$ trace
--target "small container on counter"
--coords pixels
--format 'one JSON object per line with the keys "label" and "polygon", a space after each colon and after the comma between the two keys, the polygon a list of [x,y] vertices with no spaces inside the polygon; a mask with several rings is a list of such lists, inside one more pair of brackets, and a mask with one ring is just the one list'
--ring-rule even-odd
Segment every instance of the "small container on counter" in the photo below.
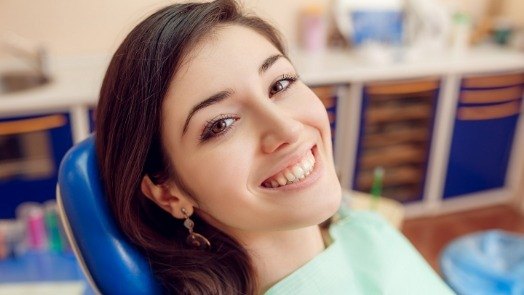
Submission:
{"label": "small container on counter", "polygon": [[23,223],[18,220],[14,219],[15,220],[4,220],[0,221],[0,260],[16,256],[19,254],[23,253],[24,249],[23,244],[24,244],[25,226]]}
{"label": "small container on counter", "polygon": [[310,5],[301,10],[299,21],[300,21],[300,43],[302,48],[309,53],[318,53],[325,50],[327,43],[327,22],[324,7],[319,5]]}
{"label": "small container on counter", "polygon": [[44,209],[42,205],[38,203],[32,202],[27,202],[19,205],[16,210],[16,215],[18,220],[22,222],[25,226],[25,248],[33,250],[45,250],[48,248],[47,239],[47,234],[45,226],[45,218]]}
{"label": "small container on counter", "polygon": [[45,202],[43,206],[45,214],[45,226],[47,235],[48,245],[49,250],[56,252],[60,252],[65,248],[61,226],[57,210],[57,204],[55,200],[50,200]]}

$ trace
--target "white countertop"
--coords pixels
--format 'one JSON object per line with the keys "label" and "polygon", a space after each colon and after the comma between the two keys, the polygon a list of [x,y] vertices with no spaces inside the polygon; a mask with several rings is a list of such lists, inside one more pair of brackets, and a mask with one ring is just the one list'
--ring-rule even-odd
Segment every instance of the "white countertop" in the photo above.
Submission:
{"label": "white countertop", "polygon": [[381,63],[369,62],[366,57],[354,51],[337,51],[326,54],[314,55],[301,53],[296,55],[292,58],[302,78],[310,85],[316,85],[340,83],[380,81],[382,80],[408,79],[432,76],[440,76],[452,74],[479,74],[493,72],[524,71],[524,52],[494,47],[472,49],[459,55],[448,52],[437,54],[428,54],[424,56],[419,55],[410,59],[406,57],[402,58],[402,53],[391,53],[398,56],[399,61],[392,61]]}
{"label": "white countertop", "polygon": [[[337,84],[383,80],[402,79],[453,74],[479,74],[491,72],[524,71],[524,53],[500,48],[473,49],[460,56],[444,53],[428,56],[423,58],[384,63],[371,63],[357,53],[350,51],[331,51],[321,54],[307,54],[299,52],[290,55],[296,67],[303,80],[310,85]],[[52,75],[52,80],[49,84],[26,91],[5,95],[0,95],[0,116],[4,117],[43,112],[67,110],[73,106],[92,106],[96,104],[101,83],[107,66],[108,58],[103,57],[81,59],[65,62],[57,62],[51,71]]]}
{"label": "white countertop", "polygon": [[79,60],[72,63],[69,61],[63,61],[51,68],[51,81],[44,85],[29,90],[16,92],[5,95],[0,95],[0,116],[18,115],[60,110],[66,110],[72,106],[77,105],[95,105],[97,101],[99,91],[107,65],[107,58],[101,57],[97,57],[94,61],[92,58]]}

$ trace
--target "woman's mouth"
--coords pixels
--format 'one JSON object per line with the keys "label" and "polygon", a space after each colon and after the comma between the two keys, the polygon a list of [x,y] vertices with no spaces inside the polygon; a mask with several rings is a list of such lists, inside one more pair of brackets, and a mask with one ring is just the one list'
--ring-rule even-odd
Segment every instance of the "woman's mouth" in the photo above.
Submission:
{"label": "woman's mouth", "polygon": [[309,150],[299,162],[293,165],[286,168],[263,182],[262,186],[266,188],[276,188],[300,182],[306,179],[314,169],[316,160],[311,150]]}

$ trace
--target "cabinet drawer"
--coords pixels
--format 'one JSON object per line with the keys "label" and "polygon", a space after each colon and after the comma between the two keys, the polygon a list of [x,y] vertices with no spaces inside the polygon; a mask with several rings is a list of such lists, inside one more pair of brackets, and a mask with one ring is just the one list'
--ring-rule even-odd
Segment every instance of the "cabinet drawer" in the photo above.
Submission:
{"label": "cabinet drawer", "polygon": [[[385,169],[383,180],[383,185],[386,187],[392,186],[409,185],[418,184],[422,180],[423,174],[420,168],[415,167],[411,166],[401,166],[397,167],[393,167]],[[365,170],[361,172],[358,178],[358,184],[360,189],[370,191],[373,183],[374,177],[373,170]]]}
{"label": "cabinet drawer", "polygon": [[481,106],[460,106],[458,110],[457,117],[460,120],[467,120],[474,121],[496,119],[512,116],[520,113],[521,101],[513,101],[509,102],[495,105]]}
{"label": "cabinet drawer", "polygon": [[41,117],[29,118],[5,121],[0,122],[0,136],[18,134],[47,130],[64,126],[67,122],[67,119],[65,115],[50,115]]}
{"label": "cabinet drawer", "polygon": [[479,103],[479,104],[486,103],[496,103],[509,101],[514,100],[518,100],[522,98],[523,88],[522,86],[516,86],[512,87],[509,87],[497,89],[481,90],[463,90],[460,95],[460,102],[468,104]]}
{"label": "cabinet drawer", "polygon": [[354,190],[369,192],[373,179],[373,170],[378,167],[383,167],[385,171],[383,182],[383,196],[403,202],[421,200],[423,193],[433,125],[440,83],[438,79],[429,78],[425,80],[408,80],[389,82],[372,83],[365,86],[363,96],[360,132],[355,169],[352,181]]}
{"label": "cabinet drawer", "polygon": [[524,84],[524,73],[517,73],[515,74],[493,75],[488,76],[468,77],[463,80],[462,85],[465,88],[492,88],[505,87],[519,85]]}
{"label": "cabinet drawer", "polygon": [[493,120],[471,121],[463,121],[457,120],[454,130],[447,171],[443,198],[448,198],[503,187],[505,183],[506,176],[518,115]]}
{"label": "cabinet drawer", "polygon": [[433,91],[439,88],[439,81],[435,79],[436,80],[412,81],[392,82],[388,82],[372,83],[367,86],[367,93],[370,95],[393,95],[410,94],[431,91]]}
{"label": "cabinet drawer", "polygon": [[0,119],[0,142],[9,141],[9,145],[13,150],[4,153],[0,152],[0,208],[0,218],[15,218],[15,208],[21,203],[30,201],[35,202],[42,202],[54,198],[57,179],[57,172],[59,164],[63,156],[72,145],[72,137],[69,113],[58,113],[39,116],[8,118]]}
{"label": "cabinet drawer", "polygon": [[426,119],[432,115],[432,105],[412,105],[399,108],[390,108],[386,107],[378,108],[370,108],[366,115],[366,124],[375,124],[393,122],[399,121],[420,120]]}
{"label": "cabinet drawer", "polygon": [[423,148],[411,145],[398,145],[389,147],[364,151],[361,158],[361,169],[372,169],[379,166],[385,167],[405,164],[410,163],[419,164],[425,161],[425,152]]}
{"label": "cabinet drawer", "polygon": [[412,142],[417,143],[423,142],[428,140],[429,135],[429,131],[424,128],[413,127],[415,128],[407,128],[389,131],[386,131],[382,133],[370,134],[366,134],[363,145],[364,145],[364,148],[373,148]]}

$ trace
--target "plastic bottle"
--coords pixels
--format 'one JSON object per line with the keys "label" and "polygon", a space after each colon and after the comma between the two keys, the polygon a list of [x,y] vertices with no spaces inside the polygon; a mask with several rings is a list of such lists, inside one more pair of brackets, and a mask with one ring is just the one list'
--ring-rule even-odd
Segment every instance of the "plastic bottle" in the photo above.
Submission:
{"label": "plastic bottle", "polygon": [[453,54],[457,55],[461,55],[466,52],[467,52],[470,46],[471,34],[471,22],[470,18],[467,14],[463,13],[456,13],[453,18],[453,36],[451,44]]}
{"label": "plastic bottle", "polygon": [[323,6],[318,5],[309,5],[304,8],[301,12],[300,19],[300,38],[303,49],[310,53],[318,53],[324,51],[326,47],[327,39],[327,30],[326,19]]}

